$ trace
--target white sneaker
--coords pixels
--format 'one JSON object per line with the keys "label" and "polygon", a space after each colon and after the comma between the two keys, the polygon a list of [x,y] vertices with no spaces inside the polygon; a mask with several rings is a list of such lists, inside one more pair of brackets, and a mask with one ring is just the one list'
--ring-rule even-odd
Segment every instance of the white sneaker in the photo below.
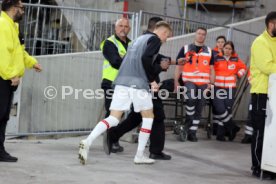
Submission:
{"label": "white sneaker", "polygon": [[79,157],[80,163],[84,165],[86,164],[89,150],[89,148],[88,144],[86,140],[81,140],[79,146]]}
{"label": "white sneaker", "polygon": [[135,156],[134,161],[135,164],[151,164],[155,163],[155,160],[147,157],[143,155],[142,157]]}

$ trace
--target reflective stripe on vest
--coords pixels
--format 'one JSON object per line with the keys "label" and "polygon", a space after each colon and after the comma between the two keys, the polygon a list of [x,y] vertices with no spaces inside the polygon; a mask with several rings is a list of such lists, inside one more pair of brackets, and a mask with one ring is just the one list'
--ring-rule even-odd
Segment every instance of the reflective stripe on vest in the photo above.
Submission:
{"label": "reflective stripe on vest", "polygon": [[215,86],[223,88],[235,88],[236,87],[236,83],[228,83],[220,82],[222,83],[218,82],[215,82]]}
{"label": "reflective stripe on vest", "polygon": [[211,48],[204,46],[203,48],[206,50],[200,49],[202,50],[198,53],[195,53],[195,51],[191,52],[189,49],[189,45],[185,45],[184,47],[185,55],[186,58],[191,57],[192,57],[192,62],[186,63],[183,68],[182,75],[182,79],[185,83],[185,81],[189,81],[194,83],[197,85],[202,85],[210,83],[210,63],[212,52]]}
{"label": "reflective stripe on vest", "polygon": [[[118,74],[118,70],[112,67],[110,63],[106,58],[103,63],[102,74],[102,79],[108,79],[106,80],[114,81]],[[123,58],[125,56],[126,52],[126,50],[122,43],[118,40],[116,39],[115,35],[111,35],[107,40],[111,41],[114,45],[115,44],[118,49],[118,51],[119,55]],[[103,48],[103,47],[106,40],[105,40],[101,43],[100,48],[102,52]],[[130,43],[129,41],[129,43],[128,46]]]}
{"label": "reflective stripe on vest", "polygon": [[215,86],[223,88],[235,88],[236,86],[236,77],[234,76],[216,76],[215,79]]}

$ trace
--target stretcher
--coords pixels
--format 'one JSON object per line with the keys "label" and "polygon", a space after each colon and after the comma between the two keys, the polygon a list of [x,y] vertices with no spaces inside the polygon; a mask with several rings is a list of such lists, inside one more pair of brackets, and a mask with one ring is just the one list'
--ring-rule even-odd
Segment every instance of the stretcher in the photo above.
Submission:
{"label": "stretcher", "polygon": [[[170,110],[174,111],[168,116],[166,112],[166,117],[165,122],[167,126],[173,126],[173,131],[176,136],[177,136],[179,141],[184,142],[187,140],[188,125],[185,124],[185,100],[183,95],[177,95],[177,93],[170,92],[168,98],[162,100],[164,107],[165,111],[167,106],[168,107],[173,107]],[[202,118],[206,123],[203,125],[205,130],[207,133],[207,138],[211,140],[212,132],[212,108],[211,101],[207,99],[206,103],[208,112],[207,118]]]}

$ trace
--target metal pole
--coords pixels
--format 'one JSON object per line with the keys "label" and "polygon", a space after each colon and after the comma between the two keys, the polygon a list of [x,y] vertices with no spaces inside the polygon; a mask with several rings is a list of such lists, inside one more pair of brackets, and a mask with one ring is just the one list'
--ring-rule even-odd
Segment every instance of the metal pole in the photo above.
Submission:
{"label": "metal pole", "polygon": [[179,14],[180,17],[183,18],[183,14],[182,9],[183,4],[180,3],[180,0],[176,0],[177,2],[177,3]]}
{"label": "metal pole", "polygon": [[232,17],[232,25],[234,23],[235,11],[235,5],[236,1],[235,0],[231,1],[233,2],[233,6]]}
{"label": "metal pole", "polygon": [[165,0],[164,5],[164,14],[166,17],[167,13],[167,0]]}
{"label": "metal pole", "polygon": [[[37,10],[36,21],[35,29],[34,38],[32,51],[32,55],[36,54],[35,53],[35,49],[37,41],[36,38],[37,40],[38,32],[38,24],[39,18],[40,8],[39,6]],[[41,1],[41,0],[39,0],[38,3],[39,5]]]}
{"label": "metal pole", "polygon": [[186,30],[185,32],[185,23],[186,19],[187,5],[187,0],[184,1],[184,6],[183,17],[184,21],[183,19],[182,32],[182,34],[185,34]]}
{"label": "metal pole", "polygon": [[44,8],[43,15],[42,31],[42,34],[41,38],[42,38],[40,51],[40,55],[44,55],[46,53],[44,52],[43,52],[45,47],[44,46],[44,40],[45,32],[46,18],[46,12],[47,14],[46,8]]}
{"label": "metal pole", "polygon": [[132,16],[131,31],[131,40],[133,40],[135,36],[137,27],[135,23],[136,21],[136,14],[134,13],[129,16]]}
{"label": "metal pole", "polygon": [[184,3],[184,7],[183,18],[186,19],[187,7],[187,0],[185,0]]}
{"label": "metal pole", "polygon": [[142,22],[143,12],[141,9],[140,12],[136,14],[136,20],[137,18],[136,24],[137,22],[136,27],[136,34],[134,39],[136,39],[140,34],[140,29],[142,26]]}
{"label": "metal pole", "polygon": [[196,0],[196,20],[198,20],[198,8],[199,2],[200,1]]}
{"label": "metal pole", "polygon": [[255,11],[254,10],[255,14],[255,17],[258,17],[258,13],[257,10],[258,12],[257,5],[258,0],[255,0],[255,9],[254,7]]}
{"label": "metal pole", "polygon": [[227,39],[228,40],[232,40],[233,34],[233,27],[229,27],[231,28],[228,28]]}

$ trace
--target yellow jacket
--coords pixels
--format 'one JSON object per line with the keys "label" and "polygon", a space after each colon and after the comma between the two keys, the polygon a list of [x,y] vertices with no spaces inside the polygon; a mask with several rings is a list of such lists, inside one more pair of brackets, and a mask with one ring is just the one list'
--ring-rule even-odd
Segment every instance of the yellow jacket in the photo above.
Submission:
{"label": "yellow jacket", "polygon": [[251,89],[250,93],[265,94],[267,94],[268,90],[268,83],[269,75],[273,73],[276,73],[276,36],[275,38],[271,37],[267,31],[265,30],[262,34],[255,39],[252,45],[251,50],[251,61],[250,66],[251,82],[250,80],[251,85]]}
{"label": "yellow jacket", "polygon": [[20,77],[24,75],[25,68],[32,68],[37,62],[35,58],[30,56],[25,50],[24,45],[20,45],[19,34],[19,28],[18,24],[13,21],[4,11],[1,12],[0,21],[0,73],[0,77],[5,80],[9,80],[13,78],[14,77]]}

